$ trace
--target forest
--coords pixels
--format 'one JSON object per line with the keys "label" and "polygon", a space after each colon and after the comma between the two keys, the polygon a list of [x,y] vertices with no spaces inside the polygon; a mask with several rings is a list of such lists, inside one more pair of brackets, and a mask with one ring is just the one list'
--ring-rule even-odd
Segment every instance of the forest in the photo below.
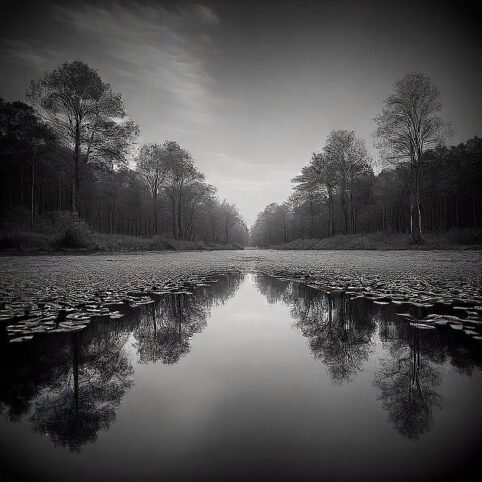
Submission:
{"label": "forest", "polygon": [[218,198],[216,188],[208,183],[190,153],[176,142],[169,140],[139,146],[136,142],[141,130],[127,115],[121,94],[114,92],[109,84],[103,81],[95,69],[80,61],[65,62],[56,69],[48,72],[39,80],[32,81],[26,95],[26,101],[7,102],[0,98],[0,175],[1,179],[0,220],[3,247],[14,247],[19,240],[26,240],[18,233],[33,233],[53,237],[66,246],[77,247],[88,245],[92,233],[116,234],[154,239],[157,243],[147,245],[157,247],[202,246],[199,242],[217,246],[243,247],[248,240],[248,230],[235,205]]}
{"label": "forest", "polygon": [[267,205],[249,231],[235,204],[219,199],[215,187],[209,184],[190,153],[173,140],[139,145],[140,128],[127,114],[122,96],[100,78],[96,70],[81,61],[72,61],[45,73],[41,79],[32,81],[26,93],[26,101],[7,102],[0,98],[0,165],[1,185],[0,208],[0,246],[12,249],[27,241],[27,245],[47,239],[57,247],[91,247],[94,233],[103,235],[103,243],[109,245],[113,235],[138,239],[126,247],[137,247],[141,239],[150,240],[143,248],[239,247],[249,244],[262,247],[283,246],[294,248],[317,247],[313,240],[332,239],[336,248],[340,238],[375,233],[383,240],[398,235],[416,245],[424,243],[427,236],[447,233],[454,244],[481,244],[480,224],[482,167],[482,138],[475,137],[458,145],[446,146],[452,128],[441,117],[442,104],[439,91],[429,78],[421,74],[409,74],[397,82],[393,93],[385,99],[381,113],[375,118],[374,137],[382,161],[376,166],[364,142],[352,130],[332,130],[323,146],[292,180],[293,192],[285,203]]}
{"label": "forest", "polygon": [[448,234],[453,243],[475,244],[481,242],[480,224],[482,169],[482,138],[475,137],[457,145],[448,147],[444,140],[450,136],[450,126],[442,120],[440,94],[429,78],[421,74],[409,74],[396,83],[394,92],[385,100],[382,112],[376,117],[374,138],[381,155],[381,168],[376,174],[374,160],[369,156],[364,140],[357,138],[354,131],[336,129],[330,133],[323,148],[314,153],[299,175],[292,179],[293,189],[287,201],[281,204],[271,203],[259,214],[251,232],[251,243],[256,246],[317,247],[316,242],[300,243],[296,240],[314,240],[377,233],[382,240],[398,235],[415,245],[423,244],[427,236]]}

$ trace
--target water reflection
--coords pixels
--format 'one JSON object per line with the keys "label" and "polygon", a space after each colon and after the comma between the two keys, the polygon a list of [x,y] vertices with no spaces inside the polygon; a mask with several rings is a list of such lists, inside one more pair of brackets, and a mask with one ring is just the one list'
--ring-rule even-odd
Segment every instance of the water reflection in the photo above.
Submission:
{"label": "water reflection", "polygon": [[23,347],[18,350],[12,350],[7,359],[2,362],[2,372],[1,377],[4,382],[0,391],[0,406],[2,411],[7,413],[10,420],[19,420],[23,415],[28,416],[33,430],[49,436],[55,445],[65,446],[74,451],[79,451],[84,444],[95,441],[99,431],[108,428],[114,420],[120,401],[132,384],[133,369],[129,361],[125,348],[128,337],[128,331],[115,325],[98,323],[86,332],[70,334],[63,337],[40,340],[29,348]]}
{"label": "water reflection", "polygon": [[[181,293],[160,296],[156,302],[128,311],[120,320],[98,319],[82,333],[40,337],[31,344],[2,344],[0,352],[0,429],[7,428],[0,442],[23,460],[38,452],[35,469],[43,469],[56,481],[60,473],[70,480],[158,480],[161,472],[166,480],[228,480],[237,477],[241,480],[278,479],[288,473],[290,480],[357,480],[360,473],[388,481],[397,473],[403,481],[413,476],[411,464],[401,464],[400,460],[412,460],[428,478],[456,467],[455,461],[441,455],[460,446],[468,447],[457,459],[461,464],[476,460],[470,452],[480,438],[481,423],[476,404],[480,399],[480,351],[468,338],[446,327],[419,332],[395,314],[411,308],[377,304],[342,293],[325,294],[308,286],[259,274],[245,277],[237,273],[216,276],[219,282],[211,284],[211,277],[191,294]],[[46,444],[32,432],[47,436],[53,443]],[[237,296],[219,309],[211,310],[231,298],[237,291]],[[47,469],[42,457],[55,461]],[[54,450],[54,444],[68,450]]]}
{"label": "water reflection", "polygon": [[55,445],[67,446],[72,450],[77,451],[88,442],[95,442],[98,431],[107,429],[115,419],[116,411],[123,397],[132,384],[133,369],[128,360],[124,347],[127,340],[127,333],[119,333],[114,330],[104,330],[94,334],[89,340],[80,340],[80,334],[71,334],[71,366],[59,371],[55,368],[55,375],[49,383],[41,387],[34,403],[34,412],[30,419],[34,430],[50,436]]}
{"label": "water reflection", "polygon": [[[72,451],[78,452],[86,443],[95,441],[99,432],[108,429],[115,419],[120,402],[133,383],[134,369],[129,354],[132,346],[140,363],[160,362],[170,365],[177,363],[190,349],[190,339],[204,328],[210,308],[214,305],[224,302],[235,293],[243,277],[241,274],[217,275],[217,282],[200,288],[191,294],[172,294],[161,297],[154,303],[128,313],[122,319],[108,321],[98,320],[83,332],[65,335],[44,337],[29,345],[14,346],[3,342],[0,361],[0,413],[4,413],[10,421],[18,421],[27,416],[33,431],[49,436],[55,445],[68,447]],[[131,344],[131,334],[136,342]]]}
{"label": "water reflection", "polygon": [[441,367],[430,354],[434,335],[433,330],[419,330],[406,323],[399,324],[398,337],[390,342],[388,348],[390,356],[380,360],[380,366],[375,375],[375,385],[378,389],[383,408],[388,412],[389,420],[398,432],[409,439],[416,440],[424,433],[430,431],[433,424],[433,411],[442,407],[442,398],[438,391],[441,380]]}
{"label": "water reflection", "polygon": [[239,273],[228,274],[215,277],[218,281],[208,287],[204,287],[191,294],[170,294],[163,297],[155,304],[146,309],[138,324],[133,331],[136,342],[135,346],[140,364],[160,361],[164,364],[169,365],[175,364],[190,351],[190,340],[196,333],[200,333],[205,327],[210,308],[214,305],[225,302],[236,292],[244,276]]}
{"label": "water reflection", "polygon": [[378,397],[392,425],[398,433],[410,440],[417,440],[422,434],[429,432],[434,422],[434,411],[442,408],[443,399],[440,393],[443,365],[448,361],[460,374],[471,375],[475,366],[482,367],[480,352],[472,341],[452,332],[448,328],[424,330],[416,329],[395,314],[401,307],[394,305],[378,305],[359,298],[352,299],[345,293],[323,293],[302,283],[286,281],[260,274],[255,278],[259,291],[267,297],[269,303],[281,302],[289,305],[296,326],[309,341],[309,346],[313,356],[325,366],[334,384],[348,384],[354,381],[375,348],[375,344],[380,341],[383,348],[376,357],[378,366],[374,374],[374,385],[378,391]]}
{"label": "water reflection", "polygon": [[206,323],[206,315],[205,306],[201,298],[183,294],[168,295],[156,304],[151,305],[150,309],[145,312],[139,324],[134,330],[134,335],[137,341],[135,345],[140,363],[156,362],[160,360],[164,364],[171,365],[177,363],[181,357],[188,353],[190,349],[189,341],[194,334],[202,331]]}
{"label": "water reflection", "polygon": [[363,303],[349,302],[346,294],[322,294],[318,291],[303,284],[277,280],[265,275],[258,275],[257,280],[257,285],[260,291],[272,302],[280,300],[291,306],[291,314],[301,332],[309,341],[310,349],[316,359],[326,366],[333,381],[338,384],[348,383],[355,377],[368,357],[372,348],[371,341],[376,326],[373,318],[369,316],[368,305]]}

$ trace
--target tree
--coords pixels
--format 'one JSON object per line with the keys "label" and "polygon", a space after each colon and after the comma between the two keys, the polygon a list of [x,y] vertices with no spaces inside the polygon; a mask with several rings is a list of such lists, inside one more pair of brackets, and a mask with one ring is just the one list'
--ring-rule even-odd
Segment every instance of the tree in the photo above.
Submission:
{"label": "tree", "polygon": [[313,171],[317,182],[324,186],[328,201],[329,217],[329,233],[332,237],[335,233],[334,206],[334,196],[338,180],[337,179],[337,172],[334,168],[330,160],[327,156],[320,152],[321,153],[313,153],[311,164],[313,167]]}
{"label": "tree", "polygon": [[184,237],[189,240],[193,240],[195,227],[196,216],[199,210],[208,209],[208,206],[213,199],[216,192],[215,187],[202,181],[193,184],[187,188],[186,198],[186,202],[184,230]]}
{"label": "tree", "polygon": [[[419,73],[413,73],[405,76],[395,84],[395,92],[385,99],[383,111],[374,119],[378,126],[375,133],[378,140],[378,147],[383,150],[388,160],[397,164],[408,162],[410,170],[410,181],[411,197],[410,210],[411,230],[413,241],[422,241],[422,216],[421,199],[422,165],[424,152],[442,142],[443,138],[443,122],[439,115],[441,109],[440,94],[429,78]],[[414,222],[414,204],[416,221]]]}
{"label": "tree", "polygon": [[137,159],[137,171],[145,184],[152,198],[153,208],[154,235],[159,234],[158,200],[160,190],[169,172],[169,167],[164,147],[157,144],[147,144],[142,146]]}
{"label": "tree", "polygon": [[106,164],[110,166],[125,162],[129,149],[134,138],[138,133],[138,126],[127,117],[121,95],[113,92],[110,85],[102,81],[96,70],[81,61],[65,62],[56,69],[47,72],[40,81],[32,81],[27,93],[27,97],[33,106],[37,108],[45,122],[52,127],[64,144],[73,150],[74,167],[72,193],[72,211],[79,212],[79,191],[81,183],[81,166],[91,162]]}
{"label": "tree", "polygon": [[354,131],[341,130],[331,131],[324,148],[324,153],[328,163],[336,169],[339,186],[339,194],[344,217],[344,230],[346,234],[355,230],[355,216],[353,198],[353,194],[355,182],[360,176],[370,171],[370,159],[363,141],[355,137]]}
{"label": "tree", "polygon": [[166,156],[169,168],[169,175],[167,176],[165,189],[171,204],[172,231],[175,239],[181,239],[184,233],[183,212],[186,200],[186,191],[194,185],[204,181],[204,175],[196,169],[190,153],[180,147],[176,142],[171,141],[167,141],[163,144],[166,151]]}
{"label": "tree", "polygon": [[221,208],[223,215],[223,222],[225,241],[226,245],[230,242],[230,238],[232,229],[238,224],[242,222],[241,216],[240,216],[236,206],[234,204],[230,204],[225,200],[221,203]]}
{"label": "tree", "polygon": [[303,167],[300,174],[291,180],[295,185],[294,189],[298,202],[307,203],[309,207],[310,219],[310,238],[314,238],[314,203],[323,199],[325,193],[317,178],[315,169],[313,165],[311,164]]}
{"label": "tree", "polygon": [[0,154],[4,159],[13,158],[14,163],[18,163],[22,164],[19,170],[21,175],[22,185],[20,190],[21,198],[21,204],[23,207],[25,190],[23,185],[24,173],[23,165],[26,160],[30,158],[30,199],[31,231],[34,231],[35,199],[35,168],[36,152],[40,146],[44,146],[47,144],[51,147],[55,141],[53,133],[48,126],[39,120],[33,108],[22,102],[18,101],[5,103],[0,97]]}
{"label": "tree", "polygon": [[430,431],[434,421],[433,413],[435,409],[442,409],[442,398],[438,391],[441,380],[442,371],[440,365],[445,359],[445,346],[439,345],[433,341],[433,336],[425,337],[422,331],[409,325],[396,323],[392,321],[384,320],[382,326],[381,337],[389,355],[381,360],[380,366],[376,371],[374,385],[379,391],[378,398],[382,401],[382,406],[388,413],[388,420],[401,435],[411,440],[418,440],[421,435]]}
{"label": "tree", "polygon": [[265,208],[263,212],[259,214],[255,223],[251,231],[251,240],[254,245],[265,246],[276,245],[288,241],[288,218],[290,211],[290,204],[286,203],[279,205],[275,203],[271,203]]}

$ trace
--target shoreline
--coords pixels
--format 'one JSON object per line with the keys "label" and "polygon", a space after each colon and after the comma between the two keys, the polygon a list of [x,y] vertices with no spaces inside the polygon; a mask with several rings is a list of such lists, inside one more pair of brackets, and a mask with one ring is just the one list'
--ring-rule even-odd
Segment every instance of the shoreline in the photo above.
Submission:
{"label": "shoreline", "polygon": [[453,230],[440,233],[427,233],[423,241],[419,243],[413,243],[409,234],[389,234],[381,232],[362,234],[334,235],[336,236],[320,239],[300,239],[274,246],[270,246],[269,249],[280,250],[318,250],[322,251],[331,250],[337,251],[346,250],[391,251],[401,250],[412,251],[432,251],[436,250],[449,251],[482,251],[482,232],[478,230]]}
{"label": "shoreline", "polygon": [[279,251],[399,251],[482,251],[482,230],[454,230],[440,233],[428,233],[421,244],[412,242],[409,234],[388,234],[380,232],[365,234],[336,235],[328,238],[298,239],[280,245],[252,246],[242,246],[235,244],[207,243],[203,241],[187,241],[158,237],[150,238],[113,234],[89,233],[78,240],[73,245],[61,243],[61,234],[52,234],[21,232],[0,234],[0,257],[11,256],[23,256],[50,255],[55,256],[74,255],[159,253],[240,250],[255,251],[265,249]]}

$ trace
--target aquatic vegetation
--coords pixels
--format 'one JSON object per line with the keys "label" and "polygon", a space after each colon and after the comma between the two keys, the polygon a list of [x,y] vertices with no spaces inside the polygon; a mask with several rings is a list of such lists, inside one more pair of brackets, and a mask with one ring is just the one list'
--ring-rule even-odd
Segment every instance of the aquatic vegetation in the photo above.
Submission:
{"label": "aquatic vegetation", "polygon": [[411,322],[439,327],[447,326],[477,340],[482,326],[482,302],[480,268],[481,255],[477,252],[389,252],[333,252],[228,251],[224,252],[110,255],[23,257],[0,257],[0,327],[4,327],[8,339],[17,343],[27,342],[40,336],[85,330],[93,320],[105,317],[115,321],[120,319],[125,311],[152,303],[156,297],[168,294],[191,294],[195,288],[211,284],[223,273],[256,271],[278,278],[305,284],[323,293],[345,293],[353,300],[362,298],[380,306],[397,305],[400,313],[406,311]]}

